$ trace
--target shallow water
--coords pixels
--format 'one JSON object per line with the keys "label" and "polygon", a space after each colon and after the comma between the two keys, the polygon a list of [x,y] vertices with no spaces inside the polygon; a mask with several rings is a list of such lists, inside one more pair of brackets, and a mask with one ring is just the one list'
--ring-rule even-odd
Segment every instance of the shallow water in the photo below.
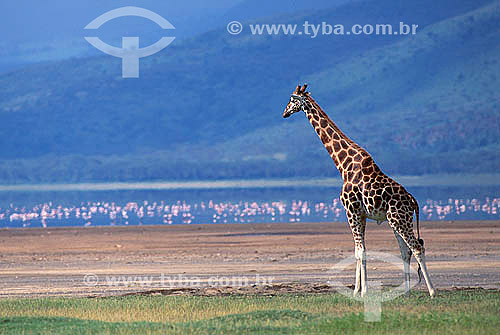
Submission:
{"label": "shallow water", "polygon": [[[278,184],[250,188],[246,188],[243,183],[234,188],[229,185],[218,187],[211,185],[201,189],[178,188],[137,190],[129,189],[91,191],[87,190],[77,191],[0,191],[0,227],[44,227],[67,226],[179,224],[282,222],[328,222],[345,220],[345,212],[339,200],[340,186],[324,187],[317,185],[310,187],[282,187]],[[500,186],[406,186],[407,190],[415,196],[420,205],[420,220],[500,220]]]}

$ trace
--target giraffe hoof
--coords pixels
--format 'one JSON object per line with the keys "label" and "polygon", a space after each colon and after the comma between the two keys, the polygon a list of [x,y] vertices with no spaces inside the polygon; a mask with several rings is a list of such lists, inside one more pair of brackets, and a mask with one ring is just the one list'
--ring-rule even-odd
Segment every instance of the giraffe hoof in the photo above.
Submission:
{"label": "giraffe hoof", "polygon": [[436,296],[436,291],[434,289],[430,289],[432,290],[429,290],[430,297],[433,298]]}

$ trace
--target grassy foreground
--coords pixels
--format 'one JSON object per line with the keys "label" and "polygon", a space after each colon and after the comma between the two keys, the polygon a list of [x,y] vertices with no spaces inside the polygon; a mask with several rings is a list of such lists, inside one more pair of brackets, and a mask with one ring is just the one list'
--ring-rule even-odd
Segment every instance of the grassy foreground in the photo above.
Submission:
{"label": "grassy foreground", "polygon": [[195,297],[191,296],[136,296],[105,298],[65,298],[9,299],[0,300],[0,334],[236,334],[240,333],[271,334],[367,334],[497,334],[500,327],[500,291],[473,290],[475,291],[441,292],[437,298],[431,300],[425,293],[416,292],[409,298],[401,297],[383,304],[381,322],[364,322],[363,304],[338,294],[256,296]]}

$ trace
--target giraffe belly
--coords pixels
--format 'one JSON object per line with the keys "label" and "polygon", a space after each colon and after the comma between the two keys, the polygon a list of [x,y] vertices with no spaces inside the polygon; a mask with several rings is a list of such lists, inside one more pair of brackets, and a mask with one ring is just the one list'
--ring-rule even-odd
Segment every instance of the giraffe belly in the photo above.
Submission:
{"label": "giraffe belly", "polygon": [[382,222],[387,221],[386,212],[387,211],[381,210],[374,210],[370,213],[367,213],[367,219],[369,219],[377,221],[377,225],[378,223],[380,225]]}

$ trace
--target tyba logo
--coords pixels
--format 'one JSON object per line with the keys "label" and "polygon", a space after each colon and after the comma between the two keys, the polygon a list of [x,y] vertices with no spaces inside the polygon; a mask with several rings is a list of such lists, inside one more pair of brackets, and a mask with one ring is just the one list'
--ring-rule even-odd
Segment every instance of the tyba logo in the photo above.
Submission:
{"label": "tyba logo", "polygon": [[[99,50],[109,55],[122,59],[122,78],[139,78],[139,59],[152,55],[162,50],[174,41],[175,37],[162,37],[159,41],[145,48],[139,48],[139,37],[122,37],[122,48],[118,48],[105,43],[97,37],[84,37],[90,44]],[[97,29],[107,22],[116,18],[127,16],[136,16],[146,18],[156,23],[163,29],[176,29],[173,25],[164,18],[157,14],[149,10],[142,8],[129,6],[115,9],[107,12],[98,17],[88,24],[84,29]]]}

